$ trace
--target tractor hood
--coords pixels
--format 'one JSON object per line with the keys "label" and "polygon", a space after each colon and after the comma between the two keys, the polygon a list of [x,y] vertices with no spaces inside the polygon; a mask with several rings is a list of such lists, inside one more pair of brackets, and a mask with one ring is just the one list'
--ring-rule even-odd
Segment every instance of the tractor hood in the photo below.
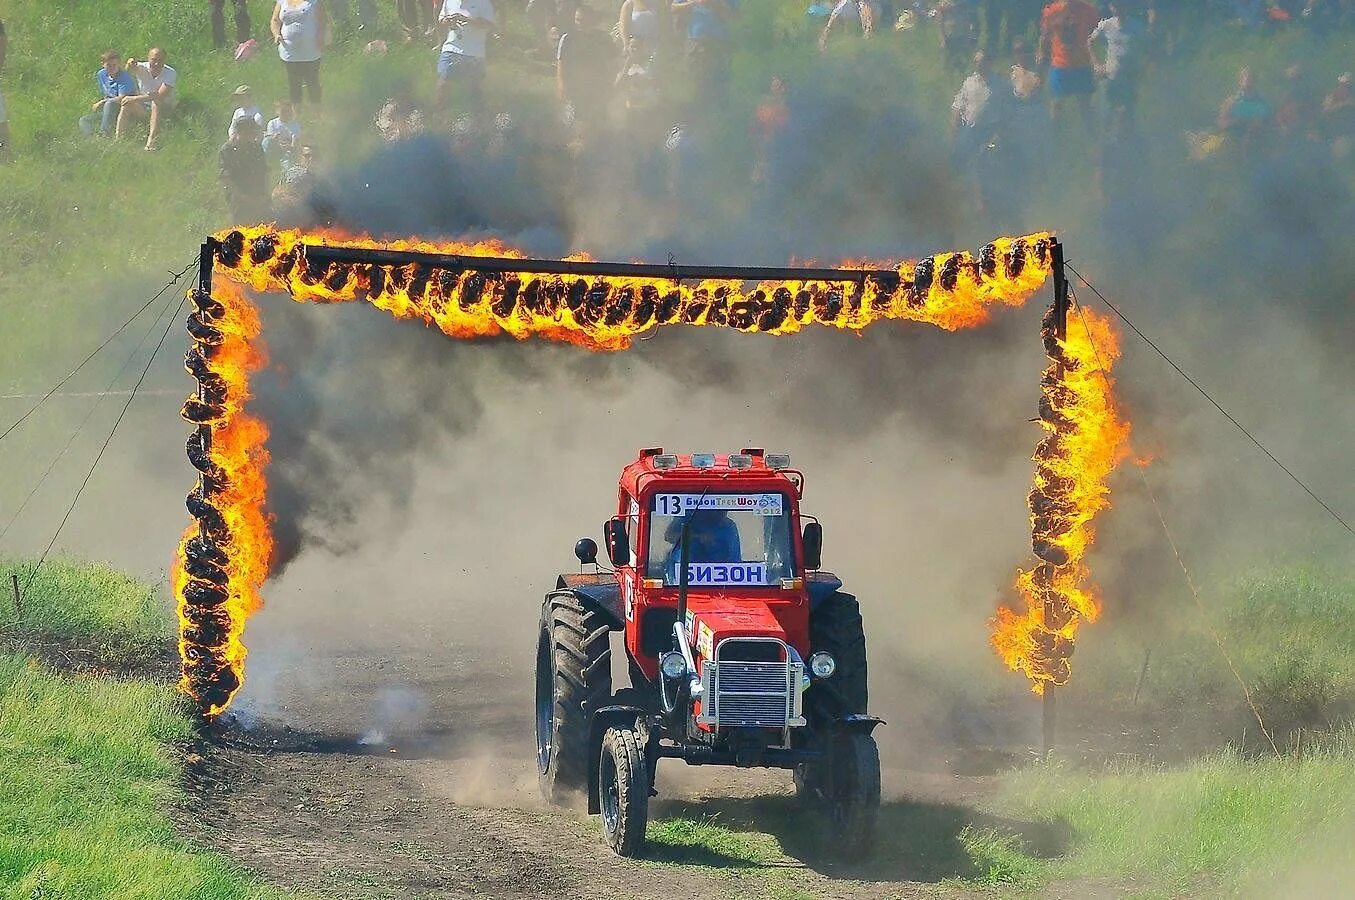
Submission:
{"label": "tractor hood", "polygon": [[[724,640],[737,637],[759,638],[774,638],[794,645],[793,640],[769,603],[755,599],[742,598],[735,600],[721,596],[690,598],[687,614],[688,633],[694,652],[702,658],[711,658],[714,654],[714,647]],[[777,604],[778,608],[784,607],[787,614],[791,607],[787,604]]]}

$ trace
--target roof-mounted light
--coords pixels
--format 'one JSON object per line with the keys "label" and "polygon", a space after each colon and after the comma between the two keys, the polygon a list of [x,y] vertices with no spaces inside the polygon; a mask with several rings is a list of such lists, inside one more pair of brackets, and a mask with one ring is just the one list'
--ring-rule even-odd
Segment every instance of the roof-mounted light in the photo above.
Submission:
{"label": "roof-mounted light", "polygon": [[653,468],[663,470],[676,468],[678,464],[678,458],[676,454],[660,454],[652,457],[651,462]]}
{"label": "roof-mounted light", "polygon": [[765,459],[767,466],[773,469],[786,469],[791,467],[791,458],[789,454],[781,453],[767,453]]}
{"label": "roof-mounted light", "polygon": [[733,469],[749,469],[752,467],[753,459],[751,455],[745,454],[731,454],[728,459],[729,467]]}
{"label": "roof-mounted light", "polygon": [[692,466],[699,469],[706,469],[715,467],[715,455],[712,453],[692,453]]}

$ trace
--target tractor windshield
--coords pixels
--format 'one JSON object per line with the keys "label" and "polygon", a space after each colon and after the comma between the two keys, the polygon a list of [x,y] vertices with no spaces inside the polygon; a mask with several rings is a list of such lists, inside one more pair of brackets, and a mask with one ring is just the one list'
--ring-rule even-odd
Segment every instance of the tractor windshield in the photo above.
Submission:
{"label": "tractor windshield", "polygon": [[685,523],[689,531],[689,566],[688,581],[691,586],[768,586],[795,575],[791,535],[790,512],[783,493],[689,493],[655,494],[651,505],[646,577],[661,578],[668,587],[679,584],[679,562],[682,530]]}

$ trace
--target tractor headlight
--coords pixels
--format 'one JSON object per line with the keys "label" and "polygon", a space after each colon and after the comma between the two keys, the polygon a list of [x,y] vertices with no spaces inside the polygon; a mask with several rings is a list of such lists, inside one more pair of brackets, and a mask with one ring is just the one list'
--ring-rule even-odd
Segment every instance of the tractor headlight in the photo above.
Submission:
{"label": "tractor headlight", "polygon": [[810,669],[814,676],[821,679],[830,677],[835,673],[837,664],[835,659],[827,652],[820,651],[812,654],[809,661]]}
{"label": "tractor headlight", "polygon": [[664,654],[660,659],[660,668],[664,677],[675,680],[680,678],[687,674],[687,667],[686,662],[682,654],[676,651],[671,651]]}

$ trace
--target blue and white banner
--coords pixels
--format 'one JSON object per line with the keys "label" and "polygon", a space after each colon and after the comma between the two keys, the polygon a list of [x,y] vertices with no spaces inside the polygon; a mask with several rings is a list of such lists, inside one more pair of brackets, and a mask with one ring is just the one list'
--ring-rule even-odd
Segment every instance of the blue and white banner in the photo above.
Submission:
{"label": "blue and white banner", "polygon": [[[767,586],[767,565],[763,562],[729,562],[727,563],[688,563],[688,585],[693,586]],[[674,564],[672,581],[673,585],[679,582],[679,564]]]}

